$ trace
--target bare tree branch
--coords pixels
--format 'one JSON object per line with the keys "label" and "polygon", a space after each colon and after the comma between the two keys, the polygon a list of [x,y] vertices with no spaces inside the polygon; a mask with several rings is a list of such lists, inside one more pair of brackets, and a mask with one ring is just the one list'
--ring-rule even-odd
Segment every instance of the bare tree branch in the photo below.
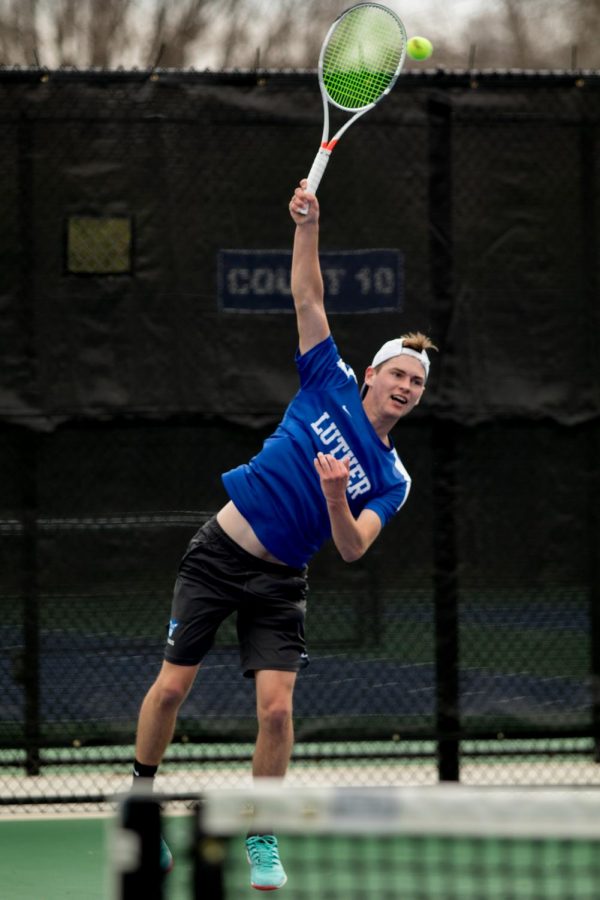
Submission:
{"label": "bare tree branch", "polygon": [[519,4],[519,0],[504,0],[504,15],[506,20],[507,30],[511,38],[511,45],[521,66],[524,67],[525,60],[531,59],[530,44],[527,32],[527,26],[528,16],[523,13],[523,7]]}
{"label": "bare tree branch", "polygon": [[75,0],[55,0],[55,11],[53,21],[54,48],[60,60],[60,65],[77,65],[80,52],[78,41],[81,37],[81,27],[85,28],[82,15],[82,6]]}
{"label": "bare tree branch", "polygon": [[38,0],[24,0],[20,4],[10,0],[3,0],[0,23],[0,44],[3,64],[14,64],[37,65],[39,53],[39,40],[35,25]]}
{"label": "bare tree branch", "polygon": [[90,65],[96,67],[108,67],[113,59],[117,58],[129,44],[130,33],[127,24],[129,14],[132,8],[132,0],[105,0],[101,5],[89,0],[89,8],[90,16],[88,32],[88,48],[87,53]]}
{"label": "bare tree branch", "polygon": [[38,64],[39,42],[37,32],[33,24],[36,18],[36,11],[38,4],[38,0],[24,0],[21,9],[21,18],[23,25],[21,33],[24,59],[29,61],[33,64]]}
{"label": "bare tree branch", "polygon": [[[348,0],[233,0],[0,0],[0,64],[89,67],[155,66],[183,68],[187,66],[249,68],[260,58],[261,68],[315,68],[323,36],[336,15],[349,5]],[[477,45],[476,66],[480,68],[563,68],[569,65],[573,46],[577,47],[578,66],[599,68],[600,0],[487,0],[474,16],[458,18],[446,0],[426,0],[411,8],[410,33],[425,33],[435,45],[434,65],[466,67],[471,45]],[[400,2],[388,0],[392,8]]]}
{"label": "bare tree branch", "polygon": [[151,51],[158,53],[159,48],[163,48],[160,65],[166,67],[184,67],[189,64],[190,48],[207,27],[211,18],[210,14],[215,6],[214,0],[188,0],[177,5],[161,0],[156,9],[151,39]]}

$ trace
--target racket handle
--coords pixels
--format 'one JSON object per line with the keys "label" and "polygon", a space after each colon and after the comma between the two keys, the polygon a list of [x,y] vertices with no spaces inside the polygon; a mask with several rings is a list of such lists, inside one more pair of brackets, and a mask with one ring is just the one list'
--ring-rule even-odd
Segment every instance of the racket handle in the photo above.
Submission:
{"label": "racket handle", "polygon": [[[330,158],[332,150],[321,147],[318,152],[315,158],[312,166],[307,178],[307,190],[314,194],[317,190]],[[299,211],[306,216],[308,211],[308,207]]]}

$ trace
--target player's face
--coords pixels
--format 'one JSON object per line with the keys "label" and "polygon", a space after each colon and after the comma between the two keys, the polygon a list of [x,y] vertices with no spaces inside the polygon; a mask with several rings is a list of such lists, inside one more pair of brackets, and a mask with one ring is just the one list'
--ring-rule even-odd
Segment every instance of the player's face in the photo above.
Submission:
{"label": "player's face", "polygon": [[377,370],[371,369],[367,377],[367,381],[372,398],[382,414],[399,418],[408,414],[419,402],[425,389],[425,375],[423,367],[419,361],[413,357],[403,354],[386,362]]}

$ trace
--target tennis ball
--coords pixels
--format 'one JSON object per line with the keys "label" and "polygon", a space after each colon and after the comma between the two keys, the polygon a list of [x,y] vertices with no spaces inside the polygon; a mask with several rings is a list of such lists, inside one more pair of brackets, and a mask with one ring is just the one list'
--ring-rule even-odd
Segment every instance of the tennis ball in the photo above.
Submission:
{"label": "tennis ball", "polygon": [[408,41],[407,47],[407,51],[410,57],[415,60],[424,60],[431,56],[433,49],[432,43],[427,38],[415,36]]}

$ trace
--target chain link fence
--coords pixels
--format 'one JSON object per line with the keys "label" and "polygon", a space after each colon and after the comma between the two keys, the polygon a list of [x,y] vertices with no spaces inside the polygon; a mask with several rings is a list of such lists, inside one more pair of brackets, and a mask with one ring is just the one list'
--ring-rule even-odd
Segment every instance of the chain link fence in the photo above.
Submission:
{"label": "chain link fence", "polygon": [[[374,248],[393,248],[401,260],[394,309],[345,311],[332,316],[332,329],[344,357],[360,374],[383,339],[413,328],[429,331],[441,348],[424,401],[394,435],[398,451],[414,480],[409,502],[363,560],[347,567],[328,546],[311,564],[307,631],[311,664],[298,680],[295,702],[297,742],[289,778],[299,783],[430,784],[441,778],[481,784],[597,784],[600,725],[600,482],[600,374],[595,346],[600,321],[597,307],[600,83],[597,74],[406,74],[382,107],[345,138],[321,188],[323,250],[352,250],[363,267]],[[48,73],[0,71],[1,174],[6,214],[0,226],[5,284],[1,328],[6,366],[0,393],[0,674],[0,804],[96,805],[128,785],[138,707],[160,665],[176,564],[195,529],[225,501],[219,474],[256,453],[296,389],[294,325],[285,277],[274,310],[234,312],[220,305],[222,249],[259,254],[289,251],[291,232],[286,206],[293,184],[311,162],[320,131],[320,103],[314,73]],[[247,781],[255,731],[253,688],[240,677],[234,626],[227,622],[184,707],[160,777],[166,791],[190,795],[205,786]],[[258,267],[239,285],[265,288]]]}

